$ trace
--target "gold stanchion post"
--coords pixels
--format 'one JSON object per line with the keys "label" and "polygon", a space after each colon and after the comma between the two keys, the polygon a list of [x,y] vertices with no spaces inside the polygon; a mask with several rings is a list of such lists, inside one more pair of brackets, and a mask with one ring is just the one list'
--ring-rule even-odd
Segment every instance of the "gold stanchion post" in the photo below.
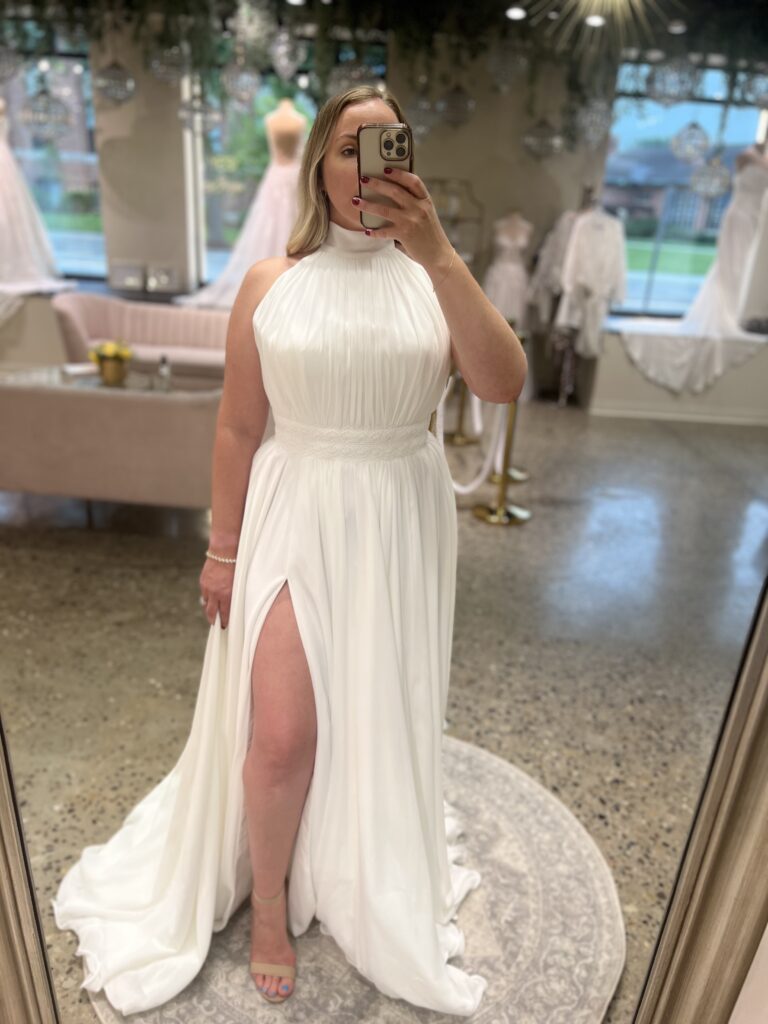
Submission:
{"label": "gold stanchion post", "polygon": [[516,407],[516,402],[510,402],[507,408],[507,421],[501,474],[498,474],[499,480],[498,496],[496,505],[477,504],[471,509],[474,515],[488,523],[496,525],[515,525],[528,521],[532,513],[526,508],[513,504],[506,505],[506,492],[510,482],[509,465],[511,456]]}

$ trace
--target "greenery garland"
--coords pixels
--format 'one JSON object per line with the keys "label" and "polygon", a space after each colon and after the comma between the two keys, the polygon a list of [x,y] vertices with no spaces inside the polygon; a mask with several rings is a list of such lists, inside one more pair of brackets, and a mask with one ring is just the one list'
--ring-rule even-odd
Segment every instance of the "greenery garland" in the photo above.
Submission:
{"label": "greenery garland", "polygon": [[[495,0],[363,0],[336,0],[332,5],[313,0],[300,7],[286,5],[284,0],[262,0],[261,6],[270,11],[276,24],[291,26],[298,34],[311,22],[318,27],[311,44],[312,65],[322,85],[336,60],[337,44],[332,29],[343,26],[355,36],[374,30],[391,34],[416,86],[419,70],[431,83],[439,43],[448,47],[450,71],[442,75],[445,83],[459,80],[463,71],[496,39],[517,41],[530,54],[532,85],[542,66],[554,60],[564,67],[572,96],[580,101],[595,93],[594,81],[608,81],[620,58],[614,31],[591,32],[589,50],[557,41],[557,21],[527,19],[513,23],[503,15],[505,4]],[[164,0],[161,6],[154,0],[65,0],[59,4],[38,0],[22,4],[0,0],[0,23],[6,43],[30,56],[57,53],[56,40],[60,33],[99,41],[112,26],[130,27],[134,40],[148,51],[152,46],[184,44],[191,69],[210,82],[232,56],[232,40],[226,36],[227,20],[237,13],[238,0]],[[649,31],[643,39],[624,39],[623,44],[673,51],[676,45],[692,52],[725,54],[730,65],[745,59],[751,67],[768,61],[768,21],[765,0],[654,0],[647,9]],[[671,16],[685,20],[689,28],[684,37],[671,37],[665,28]],[[583,4],[586,0],[562,0],[561,8]],[[264,52],[255,55],[267,72],[268,56]]]}

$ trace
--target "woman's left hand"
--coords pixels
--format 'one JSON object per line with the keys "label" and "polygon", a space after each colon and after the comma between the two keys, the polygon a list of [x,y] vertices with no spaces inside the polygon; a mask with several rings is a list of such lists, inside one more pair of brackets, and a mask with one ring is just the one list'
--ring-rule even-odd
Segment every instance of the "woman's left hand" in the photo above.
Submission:
{"label": "woman's left hand", "polygon": [[402,168],[385,168],[386,179],[374,178],[365,182],[383,196],[390,198],[397,205],[393,207],[354,196],[356,208],[384,217],[392,222],[389,226],[365,230],[370,236],[380,238],[392,238],[400,242],[407,255],[423,265],[427,269],[444,261],[446,256],[452,255],[453,248],[441,225],[428,190],[419,176]]}

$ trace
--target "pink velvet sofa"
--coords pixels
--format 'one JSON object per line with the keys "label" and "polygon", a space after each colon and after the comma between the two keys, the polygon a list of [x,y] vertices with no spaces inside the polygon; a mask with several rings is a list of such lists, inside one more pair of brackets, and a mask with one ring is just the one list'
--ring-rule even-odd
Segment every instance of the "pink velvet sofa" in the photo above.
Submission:
{"label": "pink velvet sofa", "polygon": [[89,350],[101,341],[120,339],[129,345],[134,353],[132,363],[137,369],[150,368],[159,362],[161,355],[165,354],[172,366],[189,373],[201,372],[219,377],[223,375],[226,337],[229,315],[227,310],[189,309],[171,304],[128,300],[76,291],[55,294],[51,301],[63,338],[67,362],[87,362]]}

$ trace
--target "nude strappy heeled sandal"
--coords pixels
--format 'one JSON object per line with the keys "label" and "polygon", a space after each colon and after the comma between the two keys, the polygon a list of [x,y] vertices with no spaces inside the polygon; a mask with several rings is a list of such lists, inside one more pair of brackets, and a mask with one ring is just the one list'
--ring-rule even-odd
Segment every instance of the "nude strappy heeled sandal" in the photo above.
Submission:
{"label": "nude strappy heeled sandal", "polygon": [[[295,979],[296,973],[295,966],[290,964],[281,964],[251,961],[250,970],[252,974],[263,974],[278,977]],[[258,903],[274,903],[283,895],[284,887],[275,896],[268,898],[259,897],[252,889],[251,896],[251,901],[254,906]],[[273,1003],[286,1001],[293,993],[295,985],[288,994],[281,996],[268,994],[262,990],[258,989],[261,995],[267,1000]]]}

